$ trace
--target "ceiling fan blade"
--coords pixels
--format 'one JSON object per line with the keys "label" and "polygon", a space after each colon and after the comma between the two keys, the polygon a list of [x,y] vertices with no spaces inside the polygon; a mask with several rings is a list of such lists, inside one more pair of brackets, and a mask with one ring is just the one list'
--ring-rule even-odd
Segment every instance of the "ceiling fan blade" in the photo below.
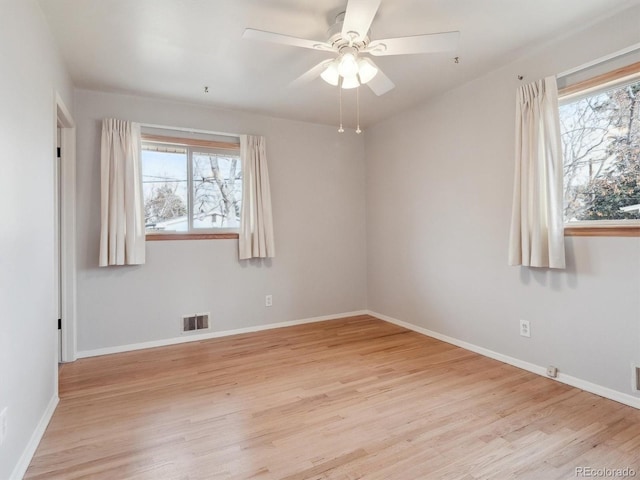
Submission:
{"label": "ceiling fan blade", "polygon": [[336,51],[333,47],[326,42],[304,39],[277,33],[264,31],[255,29],[247,28],[244,32],[242,38],[269,42],[292,46],[325,51]]}
{"label": "ceiling fan blade", "polygon": [[349,0],[347,6],[343,23],[342,36],[347,39],[355,34],[354,39],[356,41],[361,40],[365,37],[378,10],[381,0]]}
{"label": "ceiling fan blade", "polygon": [[378,70],[377,74],[368,82],[365,84],[378,96],[380,96],[395,88],[395,84],[376,66]]}
{"label": "ceiling fan blade", "polygon": [[320,76],[329,63],[333,62],[333,59],[324,60],[313,67],[296,79],[292,81],[289,85],[289,87],[298,87],[308,83]]}
{"label": "ceiling fan blade", "polygon": [[365,51],[375,56],[411,54],[430,53],[454,50],[457,48],[460,36],[460,31],[411,36],[372,41]]}

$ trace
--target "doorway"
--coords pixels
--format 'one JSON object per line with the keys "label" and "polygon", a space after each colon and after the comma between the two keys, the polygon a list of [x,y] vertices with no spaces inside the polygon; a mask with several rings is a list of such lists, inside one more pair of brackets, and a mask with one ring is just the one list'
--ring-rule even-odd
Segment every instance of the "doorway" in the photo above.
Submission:
{"label": "doorway", "polygon": [[76,277],[75,238],[76,234],[75,205],[76,190],[75,181],[75,158],[76,128],[72,117],[61,98],[56,93],[55,104],[56,117],[55,122],[56,143],[54,176],[55,208],[54,212],[55,228],[55,294],[58,307],[56,321],[58,328],[58,362],[71,362],[76,360]]}
{"label": "doorway", "polygon": [[62,299],[61,276],[62,272],[61,255],[61,191],[61,126],[58,119],[56,131],[56,146],[54,172],[54,227],[55,231],[54,238],[54,281],[58,336],[58,343],[57,347],[58,357],[58,364],[62,363],[62,330],[61,325],[62,311]]}

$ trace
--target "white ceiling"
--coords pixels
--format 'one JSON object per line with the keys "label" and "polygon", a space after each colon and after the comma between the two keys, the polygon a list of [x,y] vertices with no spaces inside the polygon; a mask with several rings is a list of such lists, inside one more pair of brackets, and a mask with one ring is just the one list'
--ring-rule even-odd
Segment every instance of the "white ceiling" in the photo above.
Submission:
{"label": "white ceiling", "polygon": [[[327,124],[337,124],[338,90],[319,79],[300,87],[287,87],[290,82],[329,55],[324,52],[241,39],[243,29],[250,27],[311,39],[326,40],[326,30],[338,13],[345,10],[345,0],[39,0],[56,38],[75,85],[81,88],[154,96]],[[371,39],[460,30],[461,38],[458,51],[436,54],[377,57],[375,61],[396,85],[395,89],[379,98],[366,88],[361,91],[362,125],[371,125],[447,89],[463,83],[510,61],[537,42],[543,42],[638,2],[625,0],[384,0],[371,27]],[[347,91],[344,98],[348,124],[355,100],[353,91]],[[460,64],[453,63],[454,56],[460,56]],[[202,93],[206,84],[210,93]]]}

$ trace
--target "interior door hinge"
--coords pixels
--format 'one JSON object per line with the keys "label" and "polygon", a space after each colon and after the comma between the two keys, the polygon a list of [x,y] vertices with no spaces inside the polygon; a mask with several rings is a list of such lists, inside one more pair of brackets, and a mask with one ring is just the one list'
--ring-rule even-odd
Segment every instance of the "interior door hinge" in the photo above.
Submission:
{"label": "interior door hinge", "polygon": [[58,319],[57,321],[58,329],[61,330],[61,319]]}
{"label": "interior door hinge", "polygon": [[57,147],[57,158],[61,158],[61,148],[59,147]]}

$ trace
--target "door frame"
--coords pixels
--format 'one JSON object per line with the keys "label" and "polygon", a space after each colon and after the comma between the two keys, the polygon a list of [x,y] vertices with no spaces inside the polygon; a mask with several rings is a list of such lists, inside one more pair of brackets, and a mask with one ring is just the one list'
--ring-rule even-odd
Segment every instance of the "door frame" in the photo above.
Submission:
{"label": "door frame", "polygon": [[60,281],[60,290],[62,321],[62,349],[61,354],[62,362],[73,362],[77,359],[76,284],[76,128],[74,120],[59,94],[55,91],[55,118],[54,127],[57,137],[57,128],[60,128],[61,141],[60,176],[59,200],[60,204]]}

